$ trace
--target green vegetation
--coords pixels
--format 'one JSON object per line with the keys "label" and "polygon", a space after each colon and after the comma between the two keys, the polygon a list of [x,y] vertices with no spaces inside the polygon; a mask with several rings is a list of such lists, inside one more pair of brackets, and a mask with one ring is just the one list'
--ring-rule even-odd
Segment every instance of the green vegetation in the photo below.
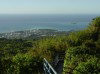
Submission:
{"label": "green vegetation", "polygon": [[36,73],[40,72],[37,70],[41,70],[42,65],[41,61],[42,61],[40,57],[38,55],[37,56],[35,52],[33,53],[28,52],[31,51],[32,51],[34,46],[33,47],[34,43],[31,43],[34,41],[30,41],[19,39],[14,39],[10,40],[6,39],[0,39],[0,74],[29,74]]}
{"label": "green vegetation", "polygon": [[49,61],[52,62],[54,57],[54,54],[56,54],[56,52],[60,52],[64,51],[66,52],[63,69],[63,74],[99,74],[100,72],[100,17],[96,17],[98,18],[93,19],[93,21],[91,22],[89,27],[85,30],[80,31],[71,33],[71,34],[67,36],[63,36],[47,37],[36,40],[29,39],[25,40],[19,39],[7,39],[1,38],[0,41],[0,74],[42,74],[43,72],[43,63],[42,65],[43,58],[45,58]]}
{"label": "green vegetation", "polygon": [[69,39],[68,45],[69,43],[69,47],[66,51],[66,54],[64,62],[63,74],[100,74],[100,17],[98,17],[94,19],[90,25],[86,30],[80,31],[76,33],[74,33],[68,36],[69,37],[68,41]]}

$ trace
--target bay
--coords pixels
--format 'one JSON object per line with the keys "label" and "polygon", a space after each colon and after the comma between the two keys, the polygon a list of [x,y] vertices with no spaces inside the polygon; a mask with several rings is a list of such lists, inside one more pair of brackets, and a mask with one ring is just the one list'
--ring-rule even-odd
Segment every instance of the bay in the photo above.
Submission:
{"label": "bay", "polygon": [[97,16],[98,15],[71,15],[59,14],[61,15],[55,14],[0,14],[0,32],[7,32],[20,31],[25,30],[40,29],[53,29],[63,31],[77,30],[84,29],[88,26],[91,20]]}

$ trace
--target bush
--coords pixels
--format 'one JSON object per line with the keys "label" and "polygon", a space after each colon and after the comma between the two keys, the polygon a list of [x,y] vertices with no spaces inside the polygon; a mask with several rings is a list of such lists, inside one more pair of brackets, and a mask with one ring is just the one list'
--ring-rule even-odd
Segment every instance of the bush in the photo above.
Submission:
{"label": "bush", "polygon": [[42,62],[41,57],[40,59],[37,55],[37,58],[35,55],[35,57],[31,55],[27,54],[20,54],[16,55],[14,58],[13,56],[13,60],[14,66],[13,64],[14,68],[14,73],[23,74],[28,74],[37,73],[41,71],[42,69]]}
{"label": "bush", "polygon": [[78,65],[73,72],[75,74],[100,74],[100,60],[96,58],[93,58],[87,61],[88,62],[83,62]]}

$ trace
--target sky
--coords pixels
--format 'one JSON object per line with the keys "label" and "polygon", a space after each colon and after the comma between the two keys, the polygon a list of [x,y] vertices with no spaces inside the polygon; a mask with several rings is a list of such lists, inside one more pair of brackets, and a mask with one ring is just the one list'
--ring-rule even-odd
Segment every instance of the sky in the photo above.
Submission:
{"label": "sky", "polygon": [[0,0],[0,14],[100,14],[100,0]]}

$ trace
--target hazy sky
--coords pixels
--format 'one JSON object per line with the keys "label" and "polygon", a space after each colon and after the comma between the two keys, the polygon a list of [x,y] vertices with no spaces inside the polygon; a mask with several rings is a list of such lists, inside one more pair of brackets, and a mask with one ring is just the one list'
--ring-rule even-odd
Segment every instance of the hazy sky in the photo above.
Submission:
{"label": "hazy sky", "polygon": [[7,14],[24,14],[22,13],[27,14],[100,14],[100,0],[0,0],[0,13]]}

